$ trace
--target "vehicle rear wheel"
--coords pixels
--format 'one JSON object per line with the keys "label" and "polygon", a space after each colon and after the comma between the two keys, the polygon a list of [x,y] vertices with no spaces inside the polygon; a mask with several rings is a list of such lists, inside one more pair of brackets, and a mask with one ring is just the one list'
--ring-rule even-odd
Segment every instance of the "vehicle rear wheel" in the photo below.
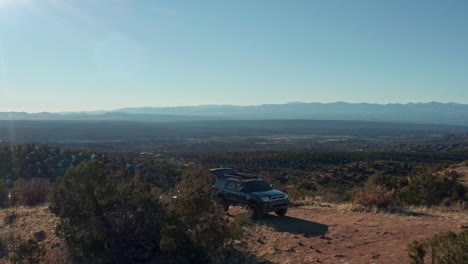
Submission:
{"label": "vehicle rear wheel", "polygon": [[282,209],[275,211],[276,214],[281,217],[285,215],[286,215],[288,209],[287,208],[283,208],[285,209]]}
{"label": "vehicle rear wheel", "polygon": [[226,211],[226,213],[229,209],[229,203],[223,198],[225,197],[219,196],[218,197],[218,201],[223,207],[224,211]]}
{"label": "vehicle rear wheel", "polygon": [[252,219],[258,219],[262,217],[262,213],[260,209],[257,204],[253,203],[248,206],[249,216]]}
{"label": "vehicle rear wheel", "polygon": [[229,210],[229,203],[226,202],[228,201],[223,200],[222,204],[223,206],[224,211],[228,212]]}

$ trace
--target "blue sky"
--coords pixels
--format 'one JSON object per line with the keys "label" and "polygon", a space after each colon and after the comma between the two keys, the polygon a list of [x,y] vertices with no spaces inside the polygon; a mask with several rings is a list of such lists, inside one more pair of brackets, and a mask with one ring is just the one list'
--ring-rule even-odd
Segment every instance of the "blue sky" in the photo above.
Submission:
{"label": "blue sky", "polygon": [[268,0],[207,1],[107,0],[0,0],[0,111],[22,111],[33,112],[111,109],[136,106],[167,106],[213,104],[251,105],[297,101],[308,102],[334,102],[338,101],[380,103],[427,102],[431,101],[468,103],[468,1],[400,1],[358,0],[354,1],[314,0],[294,1]]}

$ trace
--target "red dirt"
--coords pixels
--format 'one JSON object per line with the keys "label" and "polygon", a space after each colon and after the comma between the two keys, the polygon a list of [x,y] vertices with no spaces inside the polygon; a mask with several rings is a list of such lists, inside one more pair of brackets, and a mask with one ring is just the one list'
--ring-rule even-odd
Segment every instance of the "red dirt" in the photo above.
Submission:
{"label": "red dirt", "polygon": [[453,231],[459,232],[468,221],[467,213],[450,214],[439,216],[423,215],[411,216],[383,213],[363,213],[350,211],[341,213],[337,208],[309,207],[291,208],[284,218],[271,214],[249,227],[252,235],[244,245],[253,254],[273,263],[400,263],[408,263],[407,250],[407,244],[413,241],[428,238],[439,232]]}

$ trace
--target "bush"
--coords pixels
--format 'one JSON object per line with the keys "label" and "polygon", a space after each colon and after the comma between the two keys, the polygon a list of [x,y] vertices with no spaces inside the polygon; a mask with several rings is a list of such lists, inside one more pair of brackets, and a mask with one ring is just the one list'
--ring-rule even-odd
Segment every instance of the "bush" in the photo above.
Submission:
{"label": "bush", "polygon": [[452,188],[455,188],[455,183],[441,176],[437,175],[433,175],[430,173],[422,173],[424,174],[410,176],[408,180],[408,185],[401,190],[398,194],[402,202],[407,204],[418,205],[427,205],[440,204],[444,198],[449,196],[453,193]]}
{"label": "bush", "polygon": [[43,261],[46,253],[46,249],[36,241],[32,239],[30,239],[19,243],[13,251],[9,259],[12,263],[17,264],[38,264]]}
{"label": "bush", "polygon": [[32,206],[46,202],[49,193],[50,187],[48,180],[39,178],[32,180],[28,180],[20,179],[15,182],[15,192],[14,192],[16,200],[21,204],[29,206]]}
{"label": "bush", "polygon": [[393,200],[394,190],[388,190],[381,186],[374,186],[372,187],[368,187],[368,189],[357,192],[354,197],[354,203],[363,206],[367,208],[383,208],[387,207],[391,204]]}
{"label": "bush", "polygon": [[464,230],[458,234],[452,232],[448,232],[444,234],[438,234],[431,238],[423,241],[415,241],[408,245],[408,256],[411,264],[419,264],[432,263],[436,264],[461,263],[468,263],[468,230]]}
{"label": "bush", "polygon": [[8,202],[8,189],[4,181],[0,179],[0,208],[6,207],[6,206]]}
{"label": "bush", "polygon": [[206,170],[198,169],[188,170],[182,177],[183,179],[178,183],[170,193],[170,199],[166,202],[167,214],[164,221],[163,230],[163,235],[161,243],[161,249],[167,252],[174,253],[182,253],[188,255],[195,261],[205,262],[208,261],[222,261],[225,254],[229,249],[230,242],[241,234],[241,228],[238,222],[229,219],[226,215],[221,206],[216,203],[212,194],[212,186],[213,182]]}
{"label": "bush", "polygon": [[4,235],[0,235],[0,259],[7,255],[8,249],[8,241],[2,236]]}
{"label": "bush", "polygon": [[103,163],[96,161],[90,161],[68,170],[63,178],[59,178],[53,190],[50,206],[51,211],[61,218],[57,230],[57,234],[65,239],[71,251],[86,258],[90,262],[97,262],[104,259],[111,260],[116,263],[132,263],[146,260],[158,249],[160,238],[160,219],[163,212],[159,202],[159,196],[150,185],[140,182],[136,179],[125,176],[126,174],[108,170]]}
{"label": "bush", "polygon": [[375,173],[370,176],[369,177],[367,181],[367,185],[381,186],[387,189],[397,189],[400,187],[399,184],[400,177],[399,177],[395,175],[391,175],[379,173]]}

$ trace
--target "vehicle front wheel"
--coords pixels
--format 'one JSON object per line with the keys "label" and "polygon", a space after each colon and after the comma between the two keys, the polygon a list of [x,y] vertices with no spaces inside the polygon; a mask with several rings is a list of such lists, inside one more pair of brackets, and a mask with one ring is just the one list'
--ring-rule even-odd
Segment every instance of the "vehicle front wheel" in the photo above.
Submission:
{"label": "vehicle front wheel", "polygon": [[282,209],[275,211],[276,214],[281,217],[285,215],[286,215],[288,209],[287,208],[283,208],[285,209]]}
{"label": "vehicle front wheel", "polygon": [[262,213],[260,209],[257,204],[253,203],[248,206],[249,216],[252,219],[258,219],[262,217]]}

